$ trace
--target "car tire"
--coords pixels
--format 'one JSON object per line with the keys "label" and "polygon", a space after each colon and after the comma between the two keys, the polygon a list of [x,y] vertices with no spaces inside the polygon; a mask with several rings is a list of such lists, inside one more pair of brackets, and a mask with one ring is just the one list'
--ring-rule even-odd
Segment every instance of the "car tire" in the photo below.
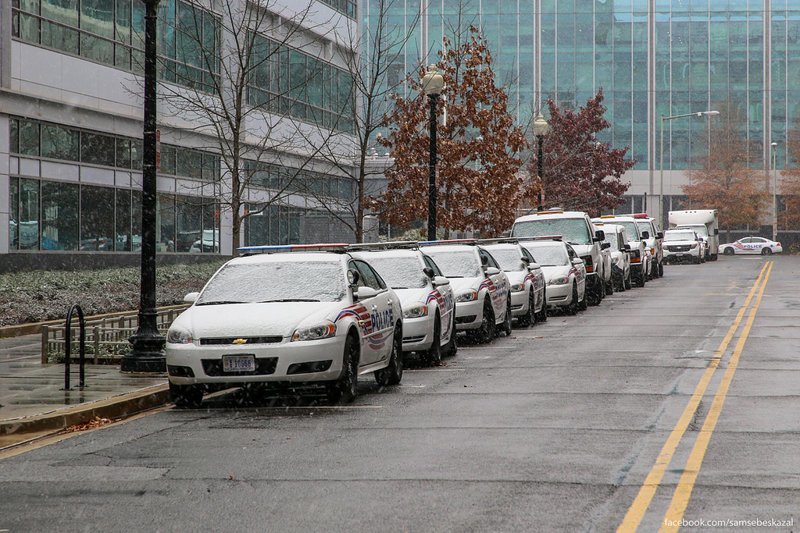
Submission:
{"label": "car tire", "polygon": [[734,255],[735,252],[734,251],[732,247],[726,247],[723,252],[724,255]]}
{"label": "car tire", "polygon": [[[577,283],[573,280],[572,298],[571,302],[565,309],[566,313],[570,315],[576,315],[579,309]],[[584,302],[587,296],[584,295]]]}
{"label": "car tire", "polygon": [[663,277],[664,275],[664,264],[663,259],[662,261],[658,263],[658,274],[659,278]]}
{"label": "car tire", "polygon": [[[403,366],[404,366],[402,346],[402,329],[399,324],[395,326],[392,344],[392,351],[389,357],[389,364],[384,368],[375,372],[374,376],[378,385],[383,386],[390,386],[400,384],[403,374]],[[437,340],[436,346],[440,346],[439,339],[435,339]],[[441,359],[441,355],[439,351],[439,360]]]}
{"label": "car tire", "polygon": [[627,277],[623,280],[623,283],[625,290],[631,290],[633,285],[632,284],[631,273],[629,268]]}
{"label": "car tire", "polygon": [[610,279],[606,285],[606,294],[609,295],[613,295],[614,293],[614,284],[613,279],[614,278]]}
{"label": "car tire", "polygon": [[578,310],[580,311],[584,311],[588,309],[589,302],[587,293],[585,291],[583,300],[580,301],[578,305]]}
{"label": "car tire", "polygon": [[772,255],[772,251],[771,248],[765,247],[763,249],[762,247],[761,255]]}
{"label": "car tire", "polygon": [[448,343],[443,350],[443,354],[446,356],[451,357],[456,355],[458,347],[457,348],[456,333],[457,335],[455,320],[454,316],[455,314],[455,309],[451,313],[451,334]]}
{"label": "car tire", "polygon": [[202,385],[180,385],[170,382],[169,385],[170,397],[173,403],[179,408],[185,408],[192,409],[201,407],[203,398],[204,389]]}
{"label": "car tire", "polygon": [[531,287],[531,292],[529,292],[528,305],[529,309],[527,314],[518,317],[518,325],[521,327],[529,327],[536,322],[535,300]]}
{"label": "car tire", "polygon": [[475,333],[474,337],[477,342],[482,344],[490,342],[494,338],[495,330],[495,319],[493,309],[490,302],[487,297],[484,301],[481,326]]}
{"label": "car tire", "polygon": [[640,272],[638,276],[637,283],[639,287],[644,287],[646,284],[647,278],[644,267],[643,267]]}
{"label": "car tire", "polygon": [[359,344],[357,338],[354,334],[348,334],[343,352],[342,369],[340,377],[327,385],[327,395],[329,402],[333,404],[340,403],[352,403],[357,396],[359,349]]}
{"label": "car tire", "polygon": [[511,335],[512,331],[512,321],[511,302],[510,297],[507,300],[506,311],[504,320],[502,326],[502,332],[504,332],[507,337]]}
{"label": "car tire", "polygon": [[441,340],[441,325],[439,317],[437,313],[434,323],[432,344],[430,348],[424,352],[424,359],[427,364],[435,364],[440,362],[442,357]]}
{"label": "car tire", "polygon": [[543,322],[547,321],[547,307],[546,292],[546,288],[542,288],[542,305],[541,309],[537,315],[537,322]]}

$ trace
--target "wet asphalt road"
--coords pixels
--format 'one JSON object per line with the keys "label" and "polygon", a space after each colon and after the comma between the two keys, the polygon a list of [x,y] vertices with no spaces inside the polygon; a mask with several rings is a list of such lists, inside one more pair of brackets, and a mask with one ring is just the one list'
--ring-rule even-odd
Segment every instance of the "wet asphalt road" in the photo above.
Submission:
{"label": "wet asphalt road", "polygon": [[[362,379],[361,396],[352,407],[241,405],[231,399],[212,400],[207,408],[195,411],[169,410],[81,435],[0,461],[0,530],[613,531],[622,523],[767,260],[760,257],[722,258],[716,263],[666,267],[666,277],[612,297],[576,317],[558,316],[482,347],[462,347],[446,366],[408,370],[400,387],[379,391],[370,378]],[[751,530],[760,522],[794,520],[788,531],[800,528],[800,257],[776,257],[760,301],[756,291],[645,506],[633,511],[641,531],[653,531],[677,515],[695,530],[721,530],[709,520],[754,521],[713,523],[723,529]],[[704,452],[684,515],[667,514],[678,482],[693,471],[689,462]],[[758,306],[735,364],[730,363],[744,335],[749,311]],[[704,450],[697,436],[710,437]]]}

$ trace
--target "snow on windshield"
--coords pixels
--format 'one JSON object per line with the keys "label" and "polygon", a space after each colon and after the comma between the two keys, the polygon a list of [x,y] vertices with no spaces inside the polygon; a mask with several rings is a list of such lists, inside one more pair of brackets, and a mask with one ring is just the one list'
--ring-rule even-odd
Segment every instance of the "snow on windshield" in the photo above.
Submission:
{"label": "snow on windshield", "polygon": [[426,286],[428,277],[422,271],[423,267],[419,260],[413,257],[399,258],[401,257],[377,257],[365,256],[370,265],[377,270],[380,275],[389,286],[394,289],[415,288],[422,288]]}
{"label": "snow on windshield", "polygon": [[664,238],[665,241],[694,241],[695,239],[694,232],[690,231],[686,231],[674,232],[669,231],[665,233]]}
{"label": "snow on windshield", "polygon": [[478,277],[482,275],[481,266],[475,252],[471,251],[456,252],[448,251],[439,251],[428,248],[425,252],[433,258],[445,277],[459,278]]}
{"label": "snow on windshield", "polygon": [[521,252],[516,249],[489,249],[490,252],[500,266],[505,271],[518,271],[525,270],[526,266],[521,259]]}
{"label": "snow on windshield", "polygon": [[536,259],[537,263],[541,266],[564,266],[569,264],[569,257],[563,245],[554,245],[550,246],[538,246],[530,250]]}
{"label": "snow on windshield", "polygon": [[555,219],[544,219],[519,222],[514,225],[512,232],[513,237],[545,236],[556,235],[561,235],[563,240],[572,243],[582,245],[591,244],[592,240],[586,222],[580,218],[559,218]]}
{"label": "snow on windshield", "polygon": [[338,301],[344,298],[346,288],[342,269],[339,262],[299,262],[275,262],[255,264],[228,264],[212,279],[197,300],[197,305],[210,305],[223,302],[238,303],[264,302],[280,300],[299,301],[318,301],[327,302]]}

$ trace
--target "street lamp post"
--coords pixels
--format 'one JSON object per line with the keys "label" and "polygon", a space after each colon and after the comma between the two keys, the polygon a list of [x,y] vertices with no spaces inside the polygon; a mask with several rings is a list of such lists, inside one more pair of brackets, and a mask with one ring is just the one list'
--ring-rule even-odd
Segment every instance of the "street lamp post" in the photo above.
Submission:
{"label": "street lamp post", "polygon": [[437,132],[437,126],[436,113],[437,101],[444,85],[444,81],[442,76],[434,65],[429,65],[426,73],[422,79],[422,90],[428,96],[430,105],[430,118],[429,125],[430,129],[429,138],[429,172],[428,195],[428,217],[427,240],[436,240],[436,218],[437,196],[436,178],[437,144],[436,136]]}
{"label": "street lamp post", "polygon": [[120,370],[130,372],[163,372],[167,369],[163,349],[165,341],[158,331],[155,291],[155,276],[156,266],[155,257],[156,241],[155,237],[157,181],[156,174],[156,119],[157,115],[156,86],[156,63],[157,59],[156,38],[157,11],[159,0],[143,0],[146,6],[145,21],[144,107],[143,149],[142,220],[140,294],[140,302],[137,331],[131,337],[132,350],[123,357]]}
{"label": "street lamp post", "polygon": [[772,186],[773,198],[773,210],[772,233],[772,240],[777,242],[777,227],[778,223],[777,204],[777,150],[778,142],[771,142],[772,158],[773,182]]}
{"label": "street lamp post", "polygon": [[659,165],[660,183],[659,196],[658,219],[661,224],[661,228],[665,227],[666,223],[663,211],[663,188],[664,184],[663,175],[663,166],[664,148],[663,144],[664,122],[678,118],[710,116],[719,115],[719,111],[715,110],[704,111],[667,116],[661,115],[660,126],[660,158]]}
{"label": "street lamp post", "polygon": [[544,179],[543,161],[544,157],[543,152],[543,143],[545,138],[549,132],[549,125],[540,112],[533,122],[533,131],[537,141],[537,172],[539,177],[540,185],[538,193],[538,211],[543,211],[543,201]]}

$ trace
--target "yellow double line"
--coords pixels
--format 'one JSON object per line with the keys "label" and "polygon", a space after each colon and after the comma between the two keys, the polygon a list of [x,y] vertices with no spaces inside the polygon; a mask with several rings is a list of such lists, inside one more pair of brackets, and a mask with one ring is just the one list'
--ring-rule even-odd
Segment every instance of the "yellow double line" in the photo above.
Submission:
{"label": "yellow double line", "polygon": [[[722,358],[741,323],[754,296],[758,292],[755,304],[750,310],[747,320],[728,363],[728,367],[717,390],[711,408],[701,429],[674,493],[671,503],[662,523],[662,531],[676,531],[686,508],[710,440],[725,401],[726,396],[740,357],[751,328],[772,268],[773,262],[768,260],[764,265],[738,313],[702,376],[683,412],[664,444],[654,464],[617,530],[620,533],[635,531],[643,519],[680,442],[693,418],[696,411]],[[665,525],[672,524],[671,528]]]}

